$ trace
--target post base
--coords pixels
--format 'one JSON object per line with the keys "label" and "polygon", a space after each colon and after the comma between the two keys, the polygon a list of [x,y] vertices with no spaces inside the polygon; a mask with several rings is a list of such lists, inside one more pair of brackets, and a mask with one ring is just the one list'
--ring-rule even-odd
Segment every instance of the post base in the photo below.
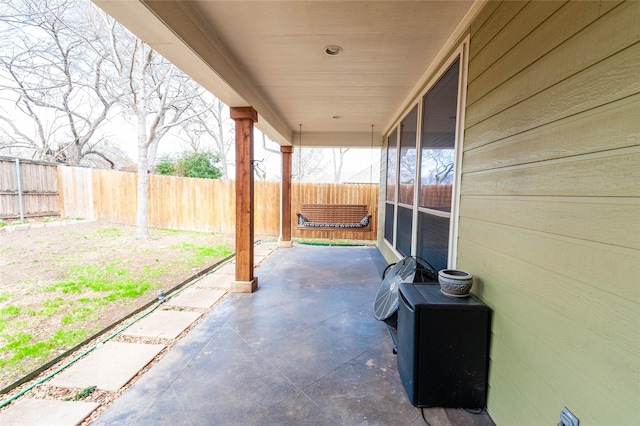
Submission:
{"label": "post base", "polygon": [[258,279],[256,276],[253,280],[249,281],[235,281],[231,283],[231,292],[238,293],[253,293],[257,289],[258,285]]}

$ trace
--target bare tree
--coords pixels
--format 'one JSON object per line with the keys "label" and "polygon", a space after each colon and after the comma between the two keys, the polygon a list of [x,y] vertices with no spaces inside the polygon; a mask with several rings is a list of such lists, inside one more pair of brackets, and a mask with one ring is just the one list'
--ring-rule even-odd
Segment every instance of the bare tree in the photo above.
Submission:
{"label": "bare tree", "polygon": [[113,168],[119,153],[110,147],[101,127],[119,111],[125,119],[133,116],[137,129],[134,139],[138,149],[138,192],[137,237],[148,238],[148,173],[153,169],[159,143],[171,129],[177,129],[208,111],[215,119],[204,122],[220,120],[210,135],[226,143],[221,116],[224,105],[210,96],[206,100],[202,99],[206,92],[196,83],[119,24],[89,3],[78,0],[2,0],[0,12],[0,31],[4,41],[0,46],[0,103],[0,132],[0,143],[8,150],[28,150],[38,159],[58,161],[74,164],[97,164]]}
{"label": "bare tree", "polygon": [[455,149],[437,148],[432,149],[422,149],[422,170],[421,183],[426,184],[434,184],[438,185],[447,184],[452,184],[453,182],[454,159]]}
{"label": "bare tree", "polygon": [[208,150],[208,144],[203,144],[203,137],[205,141],[213,140],[213,152],[219,157],[221,165],[223,179],[229,179],[229,167],[231,164],[230,148],[234,145],[235,137],[235,129],[233,121],[230,118],[228,108],[223,102],[206,91],[203,95],[195,99],[191,107],[194,118],[187,123],[185,123],[183,135],[194,152],[200,152]]}
{"label": "bare tree", "polygon": [[159,141],[173,128],[181,125],[202,113],[191,111],[192,103],[203,93],[203,89],[150,47],[109,17],[105,16],[110,28],[109,34],[111,51],[117,72],[119,84],[123,92],[123,107],[135,117],[137,129],[138,165],[138,194],[136,230],[136,238],[150,238],[148,227],[148,174],[153,170]]}
{"label": "bare tree", "polygon": [[107,76],[113,71],[108,52],[99,46],[101,28],[93,24],[100,22],[92,6],[73,0],[42,1],[38,0],[3,1],[3,11],[0,20],[0,30],[3,42],[0,46],[0,98],[5,106],[0,109],[0,130],[4,135],[3,148],[17,148],[31,153],[33,157],[44,160],[63,162],[74,165],[98,161],[113,167],[114,161],[107,143],[99,132],[99,127],[106,120],[119,95],[109,87]]}
{"label": "bare tree", "polygon": [[297,154],[292,157],[292,171],[294,180],[299,182],[308,181],[312,181],[313,178],[320,176],[325,168],[324,166],[325,162],[323,151],[318,148],[299,148]]}
{"label": "bare tree", "polygon": [[334,179],[334,183],[339,183],[340,181],[342,169],[344,162],[344,156],[349,150],[349,148],[334,148],[331,150],[332,154],[333,163]]}
{"label": "bare tree", "polygon": [[406,149],[408,148],[404,148],[400,150],[400,169],[399,167],[400,175],[400,183],[412,183],[415,181],[416,165],[416,149],[414,148]]}

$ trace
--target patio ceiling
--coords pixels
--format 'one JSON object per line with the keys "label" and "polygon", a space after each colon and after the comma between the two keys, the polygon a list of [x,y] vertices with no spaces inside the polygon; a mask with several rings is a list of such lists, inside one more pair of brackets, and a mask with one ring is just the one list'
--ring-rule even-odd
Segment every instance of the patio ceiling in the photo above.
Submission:
{"label": "patio ceiling", "polygon": [[[382,135],[398,117],[400,108],[420,91],[429,70],[441,61],[450,40],[456,39],[483,2],[477,1],[240,1],[92,0],[99,6],[209,90],[229,106],[252,106],[259,114],[258,127],[280,145],[298,145],[297,132],[301,123],[304,146],[370,146],[372,125],[375,131],[374,144],[380,145]],[[325,53],[325,47],[337,44],[343,49],[341,55],[331,56]]]}

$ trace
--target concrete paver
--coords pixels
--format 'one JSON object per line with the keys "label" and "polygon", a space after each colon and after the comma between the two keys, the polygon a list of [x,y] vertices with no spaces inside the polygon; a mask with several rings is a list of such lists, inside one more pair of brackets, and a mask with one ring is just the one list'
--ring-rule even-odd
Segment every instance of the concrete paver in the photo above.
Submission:
{"label": "concrete paver", "polygon": [[7,426],[28,426],[75,425],[79,424],[95,410],[99,405],[98,403],[77,401],[40,400],[34,399],[22,399],[10,405],[6,410],[0,412],[0,425]]}
{"label": "concrete paver", "polygon": [[95,350],[51,379],[48,383],[53,386],[82,389],[94,385],[99,389],[110,391],[117,391],[130,380],[165,347],[161,344],[146,344],[115,342],[109,342],[95,349]]}
{"label": "concrete paver", "polygon": [[166,302],[169,306],[195,308],[208,308],[214,305],[226,292],[225,290],[200,288],[189,288],[178,295],[170,299]]}
{"label": "concrete paver", "polygon": [[231,287],[231,283],[235,281],[235,275],[224,274],[214,273],[216,274],[208,275],[200,280],[197,284],[198,287],[211,288],[216,288],[229,290]]}
{"label": "concrete paver", "polygon": [[[85,357],[51,379],[47,384],[58,387],[84,389],[92,385],[102,390],[117,391],[128,382],[145,366],[154,359],[165,346],[160,344],[155,345],[136,343],[115,342],[111,341],[97,348]],[[5,426],[20,425],[78,425],[99,407],[98,403],[78,401],[41,400],[25,398],[14,402],[5,410],[0,413],[0,425]],[[209,308],[224,296],[235,280],[235,263],[229,262],[221,268],[197,281],[194,286],[171,298],[166,302],[167,306],[190,308]],[[202,313],[168,310],[154,311],[122,333],[123,336],[173,339],[180,335],[188,326],[200,317]],[[254,264],[258,265],[277,248],[277,243],[259,245],[254,252]],[[54,222],[50,226],[63,226],[58,222]]]}
{"label": "concrete paver", "polygon": [[235,276],[235,264],[233,263],[229,263],[223,266],[214,273],[214,275],[231,275]]}
{"label": "concrete paver", "polygon": [[168,310],[157,310],[127,329],[122,335],[136,337],[150,337],[172,339],[180,335],[187,327],[202,315],[197,312],[188,312]]}

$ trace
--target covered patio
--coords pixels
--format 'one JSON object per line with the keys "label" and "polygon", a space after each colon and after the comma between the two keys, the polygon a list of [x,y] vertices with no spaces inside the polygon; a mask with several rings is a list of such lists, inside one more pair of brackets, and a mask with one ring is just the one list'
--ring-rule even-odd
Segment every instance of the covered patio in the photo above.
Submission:
{"label": "covered patio", "polygon": [[[410,404],[398,374],[396,360],[385,324],[373,318],[373,302],[387,264],[376,247],[325,247],[296,245],[289,249],[278,249],[255,270],[261,284],[254,294],[231,293],[189,334],[180,341],[162,360],[146,373],[97,419],[94,424],[151,424],[178,425],[182,424],[259,425],[291,424],[336,425],[375,424],[380,425],[423,424],[420,410]],[[487,413],[473,414],[461,409],[426,408],[423,413],[430,425],[494,425]]]}
{"label": "covered patio", "polygon": [[[438,269],[459,268],[474,275],[474,294],[492,309],[488,411],[497,424],[554,424],[571,413],[583,423],[635,425],[640,417],[640,293],[638,284],[640,251],[640,142],[640,1],[200,1],[92,0],[228,105],[236,125],[236,264],[234,290],[256,295],[232,295],[221,310],[176,354],[178,366],[190,359],[208,374],[197,381],[174,376],[171,389],[147,379],[137,386],[149,399],[141,415],[161,417],[164,398],[179,405],[172,389],[181,385],[184,416],[201,415],[200,408],[221,391],[242,409],[228,409],[234,415],[247,411],[244,422],[279,422],[279,415],[292,415],[281,422],[398,424],[423,421],[403,399],[383,325],[366,319],[383,265],[411,255],[425,259]],[[327,249],[328,257],[312,248],[291,247],[296,212],[291,212],[291,164],[302,139],[305,147],[379,147],[381,168],[376,247],[337,260],[342,249]],[[282,155],[282,192],[279,206],[281,225],[277,263],[253,276],[253,125],[279,144]],[[215,367],[232,361],[245,356],[249,375],[229,374],[222,390]],[[224,338],[230,351],[227,359],[211,359],[198,349]],[[113,407],[139,404],[132,395]],[[357,407],[386,407],[368,415]]]}

